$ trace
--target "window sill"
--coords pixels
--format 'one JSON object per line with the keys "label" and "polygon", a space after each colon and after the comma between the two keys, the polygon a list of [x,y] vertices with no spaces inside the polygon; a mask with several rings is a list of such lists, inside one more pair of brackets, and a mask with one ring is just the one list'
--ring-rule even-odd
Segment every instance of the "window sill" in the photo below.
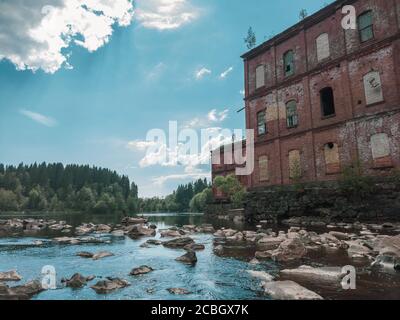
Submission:
{"label": "window sill", "polygon": [[336,117],[336,114],[331,114],[333,115],[322,116],[321,119],[322,120],[324,120]]}
{"label": "window sill", "polygon": [[366,104],[366,107],[369,108],[377,106],[381,104],[385,103],[385,100],[383,100],[381,101],[369,104]]}

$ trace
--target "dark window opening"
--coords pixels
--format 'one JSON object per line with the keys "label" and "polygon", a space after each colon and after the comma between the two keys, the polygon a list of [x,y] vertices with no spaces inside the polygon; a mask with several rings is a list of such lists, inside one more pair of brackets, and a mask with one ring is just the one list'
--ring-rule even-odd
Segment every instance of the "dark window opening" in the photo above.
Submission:
{"label": "dark window opening", "polygon": [[335,111],[334,96],[333,91],[331,87],[326,87],[328,88],[325,88],[320,91],[321,105],[322,109],[322,113],[324,117],[331,116],[335,115]]}
{"label": "dark window opening", "polygon": [[262,135],[266,134],[267,132],[266,116],[266,112],[264,111],[257,113],[257,131],[259,136]]}
{"label": "dark window opening", "polygon": [[288,102],[286,106],[287,120],[287,126],[288,128],[292,128],[297,127],[298,123],[298,120],[297,105],[295,100]]}
{"label": "dark window opening", "polygon": [[334,147],[334,143],[330,142],[331,143],[327,143],[326,145],[329,149],[333,149]]}
{"label": "dark window opening", "polygon": [[284,72],[285,76],[289,76],[294,74],[294,54],[292,50],[290,50],[284,54]]}
{"label": "dark window opening", "polygon": [[373,25],[373,18],[372,11],[367,11],[359,16],[358,19],[358,27],[360,39],[361,42],[365,42],[369,40],[374,38]]}

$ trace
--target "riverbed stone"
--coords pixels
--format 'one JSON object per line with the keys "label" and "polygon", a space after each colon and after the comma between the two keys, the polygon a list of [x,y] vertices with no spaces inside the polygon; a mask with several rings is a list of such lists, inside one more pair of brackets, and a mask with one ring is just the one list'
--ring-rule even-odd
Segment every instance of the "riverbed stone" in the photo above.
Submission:
{"label": "riverbed stone", "polygon": [[169,288],[167,289],[170,294],[179,295],[188,295],[192,293],[186,289],[182,288]]}
{"label": "riverbed stone", "polygon": [[0,282],[0,300],[27,300],[31,298],[35,295],[38,294],[44,290],[40,282],[38,281],[32,281],[23,285],[12,287],[10,287],[5,284]]}
{"label": "riverbed stone", "polygon": [[161,231],[160,234],[162,238],[169,238],[167,237],[173,238],[182,236],[181,232],[178,231],[180,230],[163,230],[165,231]]}
{"label": "riverbed stone", "polygon": [[274,280],[274,277],[266,272],[262,271],[247,270],[247,274],[248,272],[252,277],[257,278],[263,281],[264,282],[270,282]]}
{"label": "riverbed stone", "polygon": [[136,239],[142,237],[154,237],[156,234],[156,230],[143,225],[137,224],[138,225],[133,225],[129,226],[127,230],[128,234],[131,238]]}
{"label": "riverbed stone", "polygon": [[117,278],[112,278],[110,277],[105,280],[98,281],[95,285],[91,286],[92,289],[98,294],[107,294],[115,290],[124,288],[131,285],[130,284],[129,282],[123,279]]}
{"label": "riverbed stone", "polygon": [[267,282],[262,285],[264,289],[266,294],[277,300],[323,300],[323,298],[315,292],[311,291],[304,287],[293,281],[278,281],[274,282]]}
{"label": "riverbed stone", "polygon": [[5,272],[0,272],[0,281],[5,281],[3,282],[12,281],[18,281],[22,280],[22,276],[18,274],[16,270],[13,270]]}
{"label": "riverbed stone", "polygon": [[278,248],[281,243],[287,239],[285,236],[273,237],[266,236],[268,237],[264,237],[257,242],[257,249],[259,249],[261,251],[273,250]]}
{"label": "riverbed stone", "polygon": [[201,251],[205,249],[205,245],[202,244],[193,243],[186,245],[184,248],[184,250],[191,251]]}
{"label": "riverbed stone", "polygon": [[279,262],[283,262],[288,261],[300,259],[304,257],[307,253],[307,250],[305,246],[302,242],[302,241],[296,238],[294,239],[290,239],[286,240],[279,245],[278,249],[274,250],[271,254],[273,259]]}
{"label": "riverbed stone", "polygon": [[340,284],[341,280],[344,275],[340,268],[315,268],[308,266],[303,265],[298,268],[294,269],[285,269],[280,272],[281,276],[284,276],[285,278],[305,280],[311,282],[317,283],[318,282],[326,282],[336,284]]}
{"label": "riverbed stone", "polygon": [[135,276],[142,275],[149,273],[153,271],[153,268],[149,267],[145,265],[137,268],[132,269],[132,270],[129,274]]}
{"label": "riverbed stone", "polygon": [[186,245],[194,243],[194,241],[192,238],[188,237],[182,237],[178,238],[163,242],[163,246],[167,247],[168,248],[184,248]]}
{"label": "riverbed stone", "polygon": [[131,225],[146,224],[148,221],[148,219],[143,217],[125,217],[124,219],[123,217],[121,224],[126,225]]}
{"label": "riverbed stone", "polygon": [[94,254],[90,252],[88,252],[82,251],[84,252],[79,252],[75,254],[78,256],[84,258],[93,258]]}
{"label": "riverbed stone", "polygon": [[103,259],[104,258],[114,256],[114,254],[110,252],[106,251],[101,251],[103,252],[100,252],[93,254],[92,259],[95,260]]}
{"label": "riverbed stone", "polygon": [[181,256],[177,258],[176,257],[176,261],[182,262],[182,263],[186,264],[193,265],[197,263],[197,257],[195,252],[193,251],[188,251],[188,252]]}
{"label": "riverbed stone", "polygon": [[66,280],[65,282],[67,287],[76,288],[81,288],[87,284],[88,279],[89,278],[85,277],[79,273],[75,273],[71,278]]}

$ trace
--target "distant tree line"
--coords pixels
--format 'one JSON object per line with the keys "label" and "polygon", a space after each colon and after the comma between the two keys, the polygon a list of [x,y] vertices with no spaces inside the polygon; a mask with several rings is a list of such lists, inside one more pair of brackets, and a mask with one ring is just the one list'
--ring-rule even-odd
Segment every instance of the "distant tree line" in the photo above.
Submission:
{"label": "distant tree line", "polygon": [[158,197],[143,199],[139,199],[139,211],[142,212],[203,212],[205,207],[206,203],[212,200],[212,191],[210,183],[207,182],[207,179],[200,179],[196,181],[183,185],[179,185],[177,189],[170,195],[164,198]]}
{"label": "distant tree line", "polygon": [[68,211],[102,213],[113,213],[117,212],[128,213],[138,212],[139,208],[138,188],[136,184],[130,182],[128,176],[122,176],[111,170],[85,165],[64,165],[60,163],[49,164],[43,163],[39,164],[35,163],[31,165],[5,166],[0,163],[0,212],[11,211],[50,211],[57,212]]}

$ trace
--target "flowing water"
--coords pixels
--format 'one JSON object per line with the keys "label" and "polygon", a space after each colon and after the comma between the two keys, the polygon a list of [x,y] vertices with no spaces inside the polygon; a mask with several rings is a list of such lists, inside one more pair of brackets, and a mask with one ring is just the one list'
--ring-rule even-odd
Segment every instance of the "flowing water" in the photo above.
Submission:
{"label": "flowing water", "polygon": [[[190,236],[197,242],[204,244],[207,249],[197,252],[198,262],[195,266],[187,266],[174,260],[186,251],[169,249],[162,246],[140,247],[148,238],[133,240],[128,237],[115,237],[111,235],[97,235],[107,240],[107,243],[74,245],[56,245],[49,240],[57,234],[51,233],[28,235],[30,234],[0,237],[0,271],[17,270],[23,277],[22,283],[42,277],[41,272],[43,267],[49,265],[54,267],[57,273],[57,289],[45,291],[32,299],[59,299],[63,300],[76,299],[149,299],[153,300],[176,299],[231,299],[235,300],[250,299],[269,299],[263,294],[259,280],[251,277],[245,270],[261,270],[276,275],[280,269],[288,266],[279,266],[269,261],[254,266],[249,263],[255,252],[255,247],[248,244],[233,244],[225,243],[224,257],[214,255],[213,249],[218,244],[212,234],[195,234]],[[343,266],[352,264],[358,267],[357,290],[347,291],[318,283],[308,283],[306,287],[329,299],[400,299],[400,274],[395,272],[372,272],[367,267],[370,263],[351,261],[345,254],[336,254],[325,257],[311,257],[307,264],[318,266]],[[158,229],[166,229],[173,226],[182,226],[187,224],[198,225],[208,221],[202,215],[196,214],[148,214],[149,222],[157,225]],[[83,222],[104,223],[120,223],[121,216],[100,216],[69,214],[67,215],[29,216],[35,218],[63,220],[75,227]],[[104,295],[98,295],[89,286],[106,277],[118,277],[129,281],[132,286]],[[73,289],[62,286],[61,279],[70,277],[78,272],[85,276],[93,275],[97,278],[81,289]],[[75,255],[81,251],[97,252],[110,251],[114,256],[95,261],[91,259],[84,259]],[[128,275],[132,269],[146,264],[155,270],[143,276],[135,277]],[[185,288],[193,293],[189,295],[181,296],[171,295],[167,288]],[[250,226],[236,225],[232,226],[226,222],[214,223],[216,229],[222,226],[250,230]],[[33,245],[36,240],[43,240],[43,246]]]}

